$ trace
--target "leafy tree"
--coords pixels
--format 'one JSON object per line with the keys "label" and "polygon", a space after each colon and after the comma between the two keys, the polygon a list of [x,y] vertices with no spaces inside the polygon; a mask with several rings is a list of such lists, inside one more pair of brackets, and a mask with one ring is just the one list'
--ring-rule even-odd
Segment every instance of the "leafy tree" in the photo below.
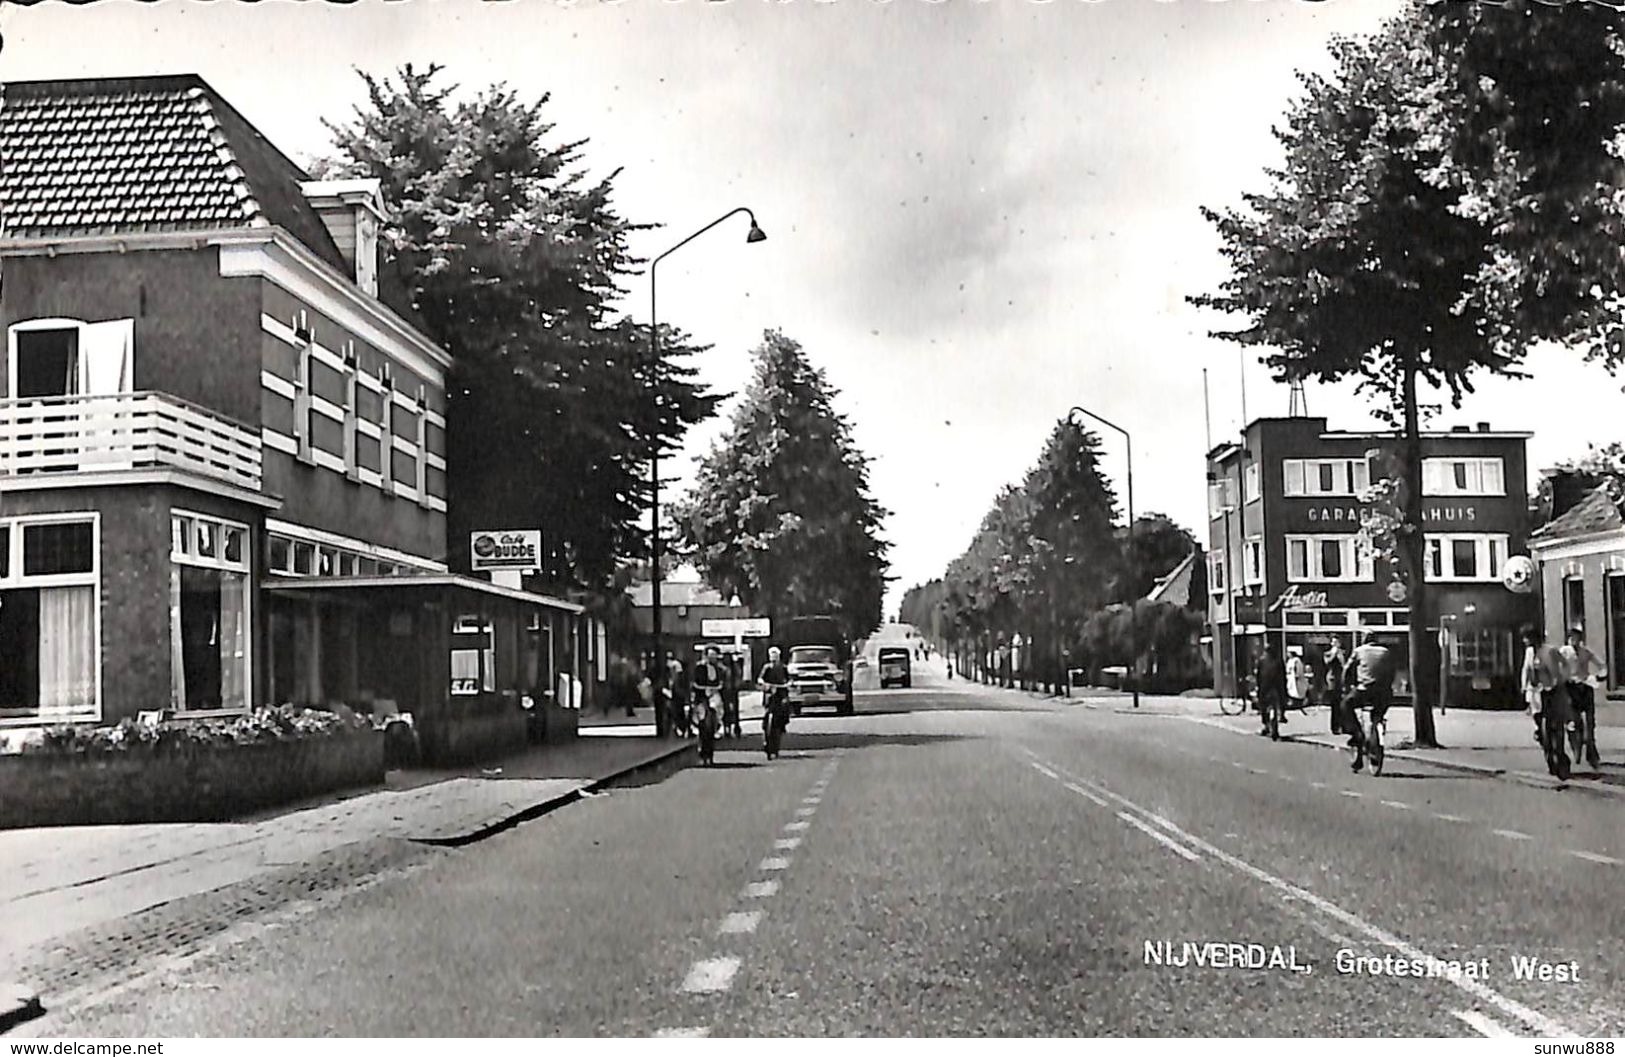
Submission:
{"label": "leafy tree", "polygon": [[694,489],[674,513],[684,546],[706,578],[717,590],[736,592],[752,610],[781,616],[828,613],[841,615],[851,636],[862,637],[879,624],[886,583],[888,545],[879,534],[886,511],[869,495],[868,460],[854,445],[848,420],[833,408],[837,394],[795,341],[776,331],[768,331],[756,351],[754,376],[733,416],[730,431],[702,461]]}
{"label": "leafy tree", "polygon": [[1617,12],[1599,5],[1560,7],[1521,3],[1418,6],[1369,38],[1335,41],[1333,77],[1302,76],[1304,92],[1275,133],[1287,156],[1269,192],[1244,195],[1245,210],[1203,211],[1217,227],[1232,272],[1218,294],[1192,298],[1195,303],[1246,317],[1245,327],[1215,332],[1220,338],[1268,350],[1263,360],[1282,378],[1352,379],[1398,434],[1387,498],[1393,509],[1391,537],[1410,610],[1410,652],[1418,744],[1435,745],[1431,706],[1436,671],[1423,572],[1421,429],[1429,409],[1418,401],[1419,382],[1448,389],[1457,407],[1477,372],[1516,375],[1527,346],[1541,340],[1569,341],[1613,362],[1620,356],[1618,319],[1625,269],[1618,247],[1625,232],[1615,188],[1620,168],[1610,148],[1625,117],[1625,81]]}
{"label": "leafy tree", "polygon": [[582,172],[584,141],[558,142],[542,113],[548,97],[528,104],[500,84],[454,104],[455,87],[439,83],[440,67],[407,67],[385,82],[363,74],[369,100],[344,124],[329,123],[338,153],[316,167],[323,175],[379,178],[387,215],[380,241],[388,247],[380,287],[390,305],[416,322],[455,358],[448,386],[448,523],[452,562],[465,562],[470,529],[540,526],[546,551],[543,583],[554,589],[608,591],[619,557],[644,551],[639,520],[649,504],[645,469],[652,443],[670,449],[690,426],[713,414],[717,398],[696,386],[687,360],[697,349],[682,333],[664,330],[658,376],[650,377],[648,329],[615,314],[611,307],[638,263],[629,252],[626,238],[641,227],[622,218],[611,201],[615,174],[593,181]]}
{"label": "leafy tree", "polygon": [[1144,598],[1155,586],[1158,581],[1169,574],[1194,551],[1199,547],[1193,534],[1162,514],[1151,513],[1137,517],[1129,533],[1119,530],[1119,543],[1124,551],[1123,571],[1113,588],[1114,601]]}

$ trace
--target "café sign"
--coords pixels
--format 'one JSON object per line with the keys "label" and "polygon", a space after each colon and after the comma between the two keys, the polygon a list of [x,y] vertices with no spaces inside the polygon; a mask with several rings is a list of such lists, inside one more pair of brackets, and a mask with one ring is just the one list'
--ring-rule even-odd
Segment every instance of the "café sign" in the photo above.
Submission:
{"label": "caf\u00e9 sign", "polygon": [[509,530],[499,531],[475,532],[471,534],[471,567],[474,572],[496,571],[540,572],[541,531],[537,530]]}
{"label": "caf\u00e9 sign", "polygon": [[1325,608],[1328,604],[1328,595],[1326,591],[1300,591],[1297,585],[1289,585],[1270,606],[1270,611],[1289,611]]}

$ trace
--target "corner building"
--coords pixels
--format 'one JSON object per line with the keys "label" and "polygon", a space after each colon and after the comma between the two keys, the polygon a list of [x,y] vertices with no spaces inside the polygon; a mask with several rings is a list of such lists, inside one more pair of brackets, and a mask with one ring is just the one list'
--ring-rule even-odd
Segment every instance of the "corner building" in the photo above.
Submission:
{"label": "corner building", "polygon": [[[1371,507],[1361,498],[1374,478],[1374,461],[1402,439],[1396,433],[1332,431],[1323,417],[1261,418],[1247,425],[1239,443],[1223,443],[1208,453],[1209,527],[1209,620],[1216,691],[1232,695],[1270,641],[1282,649],[1299,645],[1313,666],[1334,638],[1347,653],[1366,629],[1398,655],[1395,694],[1409,695],[1408,603],[1396,562],[1361,555],[1356,539]],[[1447,704],[1480,707],[1518,707],[1519,628],[1539,618],[1533,594],[1516,594],[1501,583],[1506,560],[1528,552],[1527,433],[1493,431],[1486,422],[1423,434],[1428,633],[1441,637]]]}

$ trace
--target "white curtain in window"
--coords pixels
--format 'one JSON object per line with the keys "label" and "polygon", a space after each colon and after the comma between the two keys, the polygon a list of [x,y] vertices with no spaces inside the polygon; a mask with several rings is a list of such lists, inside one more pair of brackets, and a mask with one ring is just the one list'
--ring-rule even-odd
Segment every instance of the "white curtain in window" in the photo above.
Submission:
{"label": "white curtain in window", "polygon": [[246,708],[248,704],[247,679],[247,600],[246,577],[241,574],[224,572],[220,576],[220,627],[219,642],[221,673],[221,707],[226,708]]}
{"label": "white curtain in window", "polygon": [[42,588],[39,593],[39,660],[40,704],[42,710],[75,710],[94,708],[96,700],[96,677],[95,592],[92,586]]}
{"label": "white curtain in window", "polygon": [[186,687],[181,608],[181,566],[171,565],[170,630],[172,684],[171,695],[171,708],[178,711],[186,708]]}

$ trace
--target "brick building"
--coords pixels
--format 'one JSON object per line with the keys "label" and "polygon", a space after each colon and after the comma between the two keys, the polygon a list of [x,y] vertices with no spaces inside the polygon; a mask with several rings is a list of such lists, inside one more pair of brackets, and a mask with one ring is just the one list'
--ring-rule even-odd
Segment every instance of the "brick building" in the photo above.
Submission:
{"label": "brick building", "polygon": [[368,705],[383,701],[416,713],[425,728],[504,713],[520,697],[573,704],[596,638],[582,631],[579,606],[460,575],[446,565],[446,353],[378,298],[378,188],[375,181],[314,182],[197,76],[7,83],[0,118],[0,325],[6,330],[0,390],[0,725],[114,721],[160,707],[184,716],[236,711],[266,702]]}
{"label": "brick building", "polygon": [[[1368,628],[1397,653],[1401,668],[1395,691],[1408,694],[1409,619],[1405,591],[1394,564],[1364,556],[1355,542],[1368,506],[1360,497],[1372,481],[1371,453],[1398,442],[1393,433],[1332,431],[1324,418],[1259,418],[1245,427],[1240,443],[1223,443],[1208,454],[1209,506],[1209,616],[1216,690],[1234,693],[1237,672],[1248,673],[1267,642],[1302,647],[1312,664],[1334,637],[1347,652],[1359,632]],[[1430,634],[1443,635],[1449,703],[1514,707],[1521,648],[1515,640],[1519,628],[1537,617],[1533,595],[1514,593],[1500,582],[1507,557],[1527,552],[1529,518],[1525,448],[1529,433],[1497,432],[1483,424],[1424,433],[1424,512]]]}

